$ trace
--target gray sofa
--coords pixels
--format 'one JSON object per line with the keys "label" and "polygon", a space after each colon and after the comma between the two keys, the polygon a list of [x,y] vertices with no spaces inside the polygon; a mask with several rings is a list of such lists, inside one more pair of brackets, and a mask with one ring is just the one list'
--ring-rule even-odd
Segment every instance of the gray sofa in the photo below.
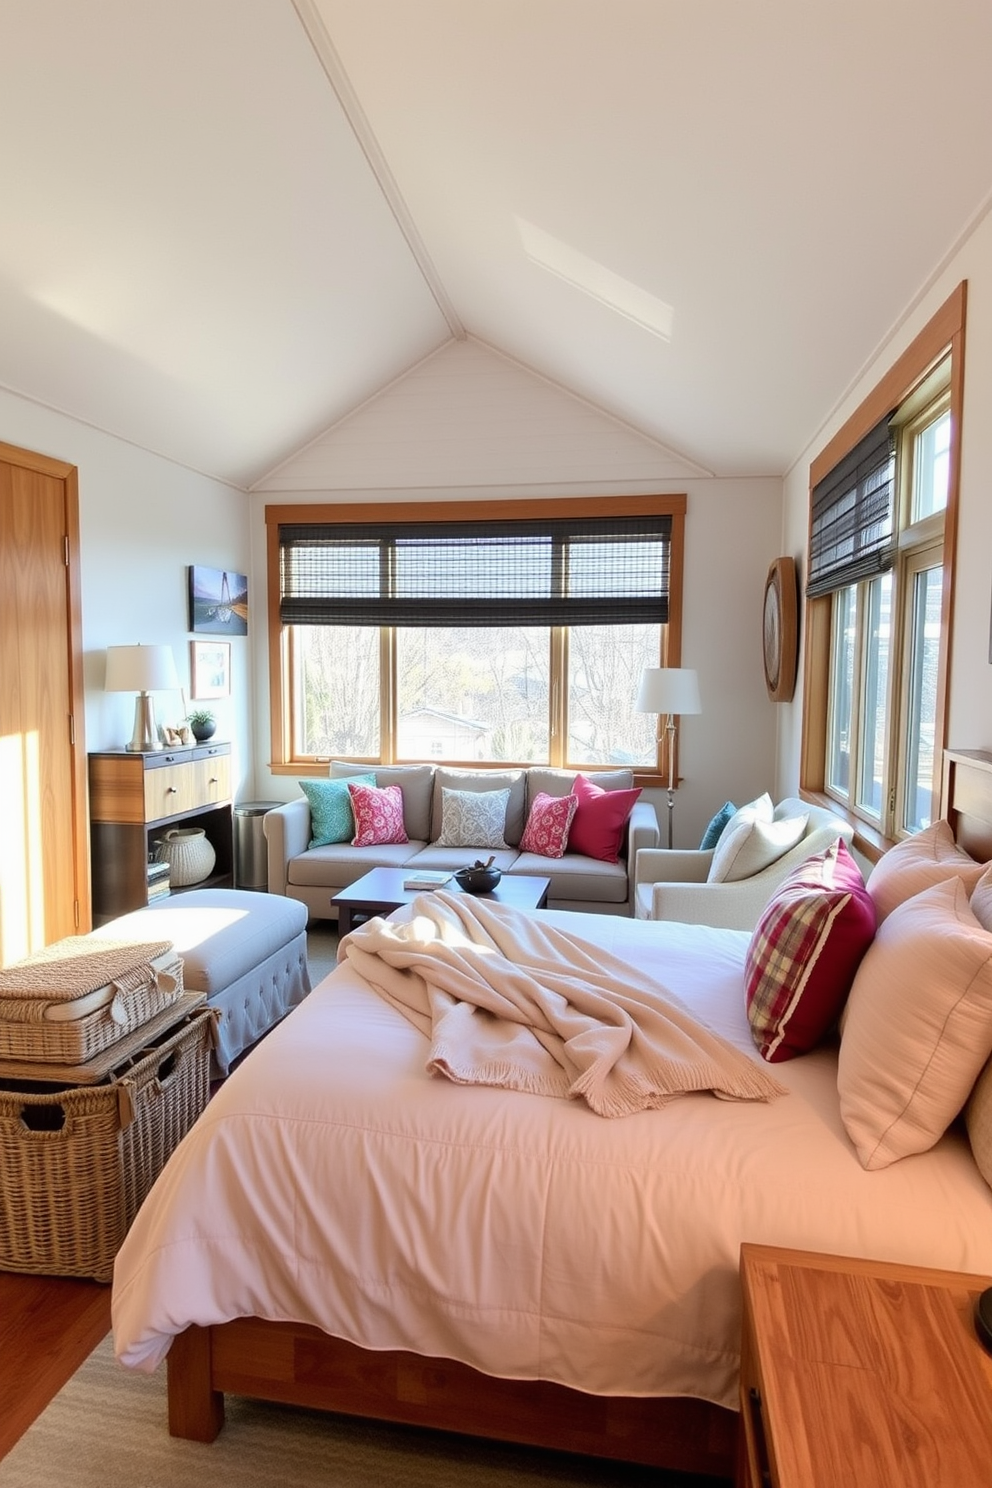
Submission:
{"label": "gray sofa", "polygon": [[[401,785],[408,843],[356,847],[345,841],[311,848],[310,804],[304,795],[267,812],[262,825],[267,843],[269,893],[283,894],[304,903],[313,919],[337,919],[330,897],[376,867],[455,869],[494,853],[495,863],[505,874],[535,875],[550,878],[549,907],[633,915],[633,865],[638,850],[659,845],[659,825],[654,807],[641,799],[635,802],[624,834],[619,862],[609,862],[568,851],[559,859],[520,851],[519,845],[533,800],[540,791],[553,796],[569,795],[576,772],[545,768],[470,770],[427,765],[383,767],[331,764],[332,777],[374,773],[378,786]],[[490,791],[509,788],[505,833],[506,849],[437,846],[441,823],[442,789],[459,791]],[[632,772],[619,770],[581,772],[605,790],[632,788]]]}

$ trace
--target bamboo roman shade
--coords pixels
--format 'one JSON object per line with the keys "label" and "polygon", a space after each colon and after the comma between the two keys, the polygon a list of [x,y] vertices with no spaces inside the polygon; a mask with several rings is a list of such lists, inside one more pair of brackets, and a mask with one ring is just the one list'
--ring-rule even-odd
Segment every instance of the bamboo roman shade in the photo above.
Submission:
{"label": "bamboo roman shade", "polygon": [[809,560],[806,593],[811,598],[829,593],[891,568],[895,555],[894,514],[895,474],[895,437],[890,427],[891,414],[877,424],[813,489]]}
{"label": "bamboo roman shade", "polygon": [[280,525],[280,619],[286,624],[417,627],[609,625],[668,621],[672,517],[653,516],[397,523],[325,523]]}

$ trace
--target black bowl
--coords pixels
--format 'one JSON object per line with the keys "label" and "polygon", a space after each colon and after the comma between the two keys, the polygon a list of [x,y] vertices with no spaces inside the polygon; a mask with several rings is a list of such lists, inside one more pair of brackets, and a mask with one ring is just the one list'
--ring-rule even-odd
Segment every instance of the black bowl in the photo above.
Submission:
{"label": "black bowl", "polygon": [[481,868],[467,867],[456,871],[454,876],[459,885],[464,891],[475,894],[491,892],[499,883],[502,877],[501,870],[495,867],[487,867]]}

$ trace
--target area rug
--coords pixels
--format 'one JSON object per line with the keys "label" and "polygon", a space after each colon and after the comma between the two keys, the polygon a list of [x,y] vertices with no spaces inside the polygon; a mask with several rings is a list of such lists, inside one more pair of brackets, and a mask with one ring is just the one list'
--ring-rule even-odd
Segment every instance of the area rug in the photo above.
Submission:
{"label": "area rug", "polygon": [[116,1364],[109,1339],[100,1346],[0,1464],[1,1488],[175,1488],[203,1482],[213,1488],[414,1488],[649,1488],[703,1488],[710,1480],[494,1443],[227,1397],[226,1424],[215,1442],[207,1445],[172,1439],[166,1428],[165,1368],[150,1376],[135,1374]]}

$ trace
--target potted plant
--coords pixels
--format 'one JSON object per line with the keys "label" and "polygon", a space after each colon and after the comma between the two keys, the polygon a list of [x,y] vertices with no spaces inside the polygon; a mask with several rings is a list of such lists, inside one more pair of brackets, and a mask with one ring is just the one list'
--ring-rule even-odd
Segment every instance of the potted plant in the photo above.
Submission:
{"label": "potted plant", "polygon": [[187,721],[192,731],[194,737],[199,743],[213,737],[216,727],[216,720],[212,711],[205,708],[192,710],[187,716]]}

